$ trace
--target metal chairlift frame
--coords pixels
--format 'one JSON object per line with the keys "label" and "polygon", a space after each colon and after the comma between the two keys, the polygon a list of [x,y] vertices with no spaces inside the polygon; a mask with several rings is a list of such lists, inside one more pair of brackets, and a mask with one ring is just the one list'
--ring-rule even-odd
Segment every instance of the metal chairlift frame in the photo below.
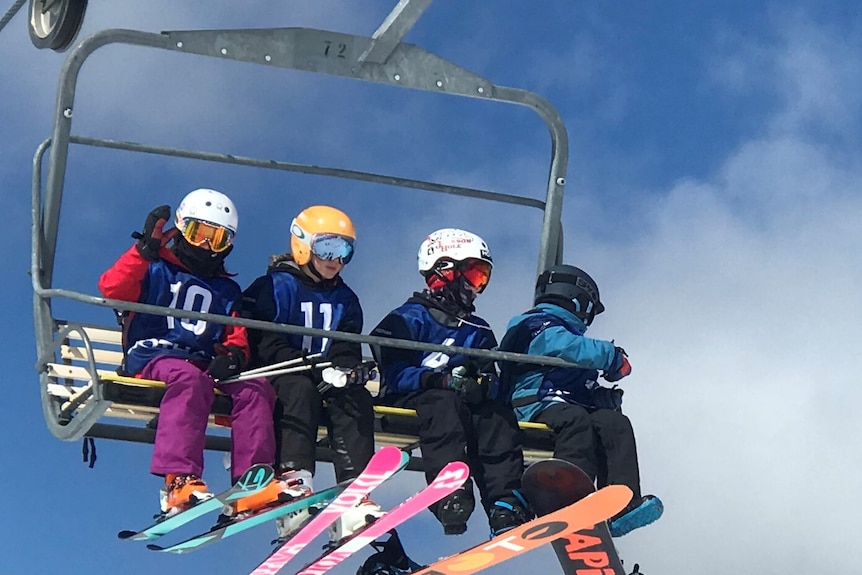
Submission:
{"label": "metal chairlift frame", "polygon": [[[52,135],[37,148],[33,161],[31,274],[34,293],[34,322],[43,411],[50,433],[62,440],[76,440],[86,436],[146,442],[153,436],[140,433],[141,428],[98,423],[110,404],[104,397],[91,353],[89,367],[94,385],[64,409],[48,392],[48,363],[56,360],[60,345],[72,331],[77,332],[87,350],[93,348],[81,325],[70,322],[61,330],[52,313],[52,298],[62,298],[114,309],[158,314],[190,319],[213,319],[207,314],[107,299],[53,286],[56,245],[69,146],[76,144],[350,179],[478,198],[544,210],[538,258],[537,273],[561,261],[562,252],[561,212],[568,154],[568,137],[562,118],[548,101],[533,92],[498,85],[414,45],[401,42],[432,0],[400,0],[371,38],[323,30],[298,28],[149,32],[118,29],[104,30],[80,42],[69,54],[61,70]],[[78,76],[84,62],[96,50],[112,44],[126,44],[338,76],[406,88],[525,106],[537,113],[550,131],[551,157],[546,200],[373,173],[110,140],[73,135],[71,130]],[[558,359],[495,351],[470,349],[345,333],[219,316],[219,322],[273,331],[325,337],[410,349],[463,353],[474,357],[526,361],[547,365],[573,365]],[[46,181],[42,184],[44,154],[49,153]]]}

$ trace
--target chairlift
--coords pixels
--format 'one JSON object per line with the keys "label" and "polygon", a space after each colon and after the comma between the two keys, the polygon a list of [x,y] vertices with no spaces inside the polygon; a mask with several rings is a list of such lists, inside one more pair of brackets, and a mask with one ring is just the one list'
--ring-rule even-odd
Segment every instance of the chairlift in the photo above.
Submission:
{"label": "chairlift", "polygon": [[[347,179],[523,206],[543,211],[537,273],[562,261],[561,213],[568,153],[568,135],[559,114],[543,97],[528,91],[498,85],[403,39],[432,0],[400,0],[371,37],[307,28],[147,32],[117,29],[103,30],[80,42],[69,54],[61,70],[52,135],[38,146],[33,162],[31,275],[34,294],[34,318],[41,403],[48,429],[56,438],[70,442],[92,437],[153,444],[163,383],[118,375],[116,369],[124,357],[117,325],[99,325],[54,316],[54,300],[68,300],[110,309],[164,315],[193,320],[213,319],[204,313],[108,299],[53,285],[59,222],[70,145],[98,147],[202,161]],[[95,51],[116,43],[327,75],[435,93],[529,107],[544,121],[551,139],[547,194],[544,200],[449,184],[340,168],[95,138],[71,133],[79,71]],[[497,360],[527,361],[547,365],[572,365],[562,360],[507,352],[462,348],[219,316],[219,322],[266,330],[355,341],[371,346],[383,345],[408,349],[456,353]],[[87,0],[31,0],[31,33],[36,25],[43,47],[58,49],[78,32]],[[395,445],[414,453],[417,447],[415,411],[388,407],[376,407],[376,442],[380,445]],[[208,429],[206,448],[223,451],[230,450],[228,397],[216,396]],[[527,437],[525,457],[528,462],[551,456],[552,444],[551,432],[544,424],[521,423]],[[325,430],[321,430],[318,453],[320,461],[331,461]],[[421,470],[421,458],[416,456],[409,467]],[[48,157],[45,182],[42,177],[46,153]],[[43,17],[34,21],[34,10]]]}

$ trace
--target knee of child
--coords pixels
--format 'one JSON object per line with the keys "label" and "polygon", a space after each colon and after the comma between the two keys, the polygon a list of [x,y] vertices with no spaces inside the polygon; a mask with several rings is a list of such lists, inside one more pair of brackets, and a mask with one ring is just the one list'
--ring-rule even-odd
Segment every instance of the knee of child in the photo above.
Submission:
{"label": "knee of child", "polygon": [[433,405],[435,409],[441,409],[439,410],[450,409],[454,411],[458,411],[462,403],[459,395],[451,390],[445,389],[429,389],[421,393],[420,402]]}
{"label": "knee of child", "polygon": [[276,400],[276,391],[266,378],[256,378],[242,382],[238,382],[229,386],[233,388],[229,394],[235,399],[240,398],[246,398],[259,401],[261,399],[272,408],[275,404]]}
{"label": "knee of child", "polygon": [[279,398],[290,398],[310,396],[315,396],[319,395],[316,384],[309,377],[305,376],[290,375],[277,378],[273,380],[272,384]]}
{"label": "knee of child", "polygon": [[554,406],[548,409],[554,409],[558,413],[557,417],[565,423],[563,424],[569,427],[574,426],[590,426],[590,414],[584,407],[574,404],[565,403]]}

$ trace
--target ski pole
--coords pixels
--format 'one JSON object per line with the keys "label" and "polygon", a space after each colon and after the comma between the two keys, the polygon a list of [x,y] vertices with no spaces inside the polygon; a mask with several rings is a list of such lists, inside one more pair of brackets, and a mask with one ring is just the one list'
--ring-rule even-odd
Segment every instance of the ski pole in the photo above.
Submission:
{"label": "ski pole", "polygon": [[217,383],[220,384],[232,383],[262,377],[270,377],[292,373],[297,373],[311,369],[314,367],[328,367],[333,364],[330,362],[323,362],[312,365],[304,365],[262,372],[252,373],[243,373],[234,377],[218,381]]}
{"label": "ski pole", "polygon": [[[269,365],[256,368],[245,371],[239,374],[238,377],[241,376],[257,374],[295,365],[307,361],[315,359],[322,356],[322,352],[296,358]],[[314,364],[313,360],[310,364]]]}

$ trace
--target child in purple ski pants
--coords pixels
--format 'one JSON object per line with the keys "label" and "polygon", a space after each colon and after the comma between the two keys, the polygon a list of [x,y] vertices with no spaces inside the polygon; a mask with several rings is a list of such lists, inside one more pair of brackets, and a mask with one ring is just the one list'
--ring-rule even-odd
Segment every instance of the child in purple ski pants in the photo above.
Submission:
{"label": "child in purple ski pants", "polygon": [[255,463],[274,464],[275,442],[273,426],[274,390],[265,378],[219,384],[241,372],[250,355],[247,332],[243,327],[220,324],[209,316],[239,316],[237,307],[242,291],[224,268],[224,259],[230,253],[238,222],[235,205],[226,195],[211,189],[197,189],[185,196],[175,214],[175,228],[163,230],[171,214],[169,206],[158,206],[146,217],[143,232],[134,234],[138,240],[99,279],[99,290],[108,298],[209,314],[206,319],[197,320],[141,313],[127,313],[124,317],[124,373],[165,382],[167,389],[162,400],[151,467],[152,474],[166,477],[162,496],[162,511],[167,514],[175,513],[211,495],[202,479],[206,425],[217,388],[232,398],[232,474],[234,480]]}

